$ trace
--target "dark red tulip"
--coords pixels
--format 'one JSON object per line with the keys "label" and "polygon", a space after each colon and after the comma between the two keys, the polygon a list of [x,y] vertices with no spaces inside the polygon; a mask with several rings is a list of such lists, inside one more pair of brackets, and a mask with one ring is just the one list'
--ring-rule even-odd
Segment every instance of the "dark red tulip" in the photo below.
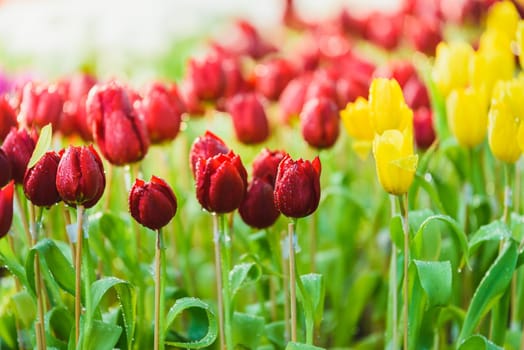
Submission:
{"label": "dark red tulip", "polygon": [[91,126],[95,142],[96,142],[105,158],[112,164],[117,165],[123,165],[133,163],[141,160],[146,155],[149,145],[149,139],[144,121],[139,118],[126,89],[115,82],[103,85],[95,85],[90,91],[86,103],[86,107],[89,123]]}
{"label": "dark red tulip", "polygon": [[440,26],[440,22],[416,17],[413,16],[406,19],[405,26],[405,35],[413,48],[416,50],[431,56],[435,54],[436,47],[443,38]]}
{"label": "dark red tulip", "polygon": [[313,147],[320,149],[332,147],[337,140],[339,133],[339,127],[340,121],[337,104],[333,100],[325,98],[316,98],[306,102],[300,115],[302,134],[307,143]]}
{"label": "dark red tulip", "polygon": [[370,14],[356,14],[352,13],[349,9],[345,9],[345,10],[341,12],[341,22],[345,31],[351,34],[355,34],[359,36],[365,36],[366,31],[368,25],[370,21]]}
{"label": "dark red tulip", "polygon": [[184,80],[180,86],[180,96],[183,102],[187,112],[192,116],[199,116],[204,115],[205,111],[205,107],[204,105],[197,95],[193,81],[189,80]]}
{"label": "dark red tulip", "polygon": [[225,88],[225,77],[220,56],[215,54],[209,54],[199,61],[193,58],[188,61],[186,80],[190,81],[198,100],[203,101],[212,101],[222,96]]}
{"label": "dark red tulip", "polygon": [[157,177],[153,176],[150,182],[146,183],[142,180],[136,179],[135,183],[132,188],[129,195],[129,207],[132,217],[139,223],[144,226],[153,230],[157,230],[167,225],[174,216],[177,210],[177,202],[176,197],[171,188],[165,181]]}
{"label": "dark red tulip", "polygon": [[11,129],[12,128],[17,128],[17,123],[16,114],[13,108],[10,103],[7,95],[1,95],[0,98],[0,142],[3,141]]}
{"label": "dark red tulip", "polygon": [[269,123],[264,108],[260,99],[255,93],[245,93],[241,94],[238,94],[229,101],[227,110],[231,115],[236,136],[240,142],[247,144],[254,144],[262,142],[268,138],[269,134]]}
{"label": "dark red tulip", "polygon": [[4,187],[10,180],[11,182],[11,165],[10,161],[8,157],[2,148],[0,148],[0,170],[1,168],[0,175],[0,188]]}
{"label": "dark red tulip", "polygon": [[93,139],[92,131],[88,123],[86,112],[86,101],[89,91],[96,83],[96,79],[90,75],[84,74],[78,74],[71,77],[67,80],[67,97],[64,103],[64,112],[62,121],[60,127],[63,134],[67,135],[71,133],[76,133],[85,141],[92,141]]}
{"label": "dark red tulip", "polygon": [[433,125],[433,117],[431,109],[428,107],[423,107],[414,111],[413,121],[415,142],[417,146],[422,149],[429,148],[434,141],[436,137],[435,132]]}
{"label": "dark red tulip", "polygon": [[329,76],[328,72],[320,70],[317,70],[313,75],[312,79],[309,83],[307,91],[305,97],[305,102],[316,98],[325,98],[333,100],[337,100],[337,87],[336,78]]}
{"label": "dark red tulip", "polygon": [[256,65],[254,71],[254,82],[256,91],[258,92],[270,100],[277,100],[288,83],[295,75],[295,70],[290,62],[283,58],[274,58],[263,63]]}
{"label": "dark red tulip", "polygon": [[265,148],[257,155],[253,161],[252,166],[252,174],[254,178],[266,179],[272,186],[274,186],[279,164],[286,155],[286,153],[282,151],[270,151],[269,149]]}
{"label": "dark red tulip", "polygon": [[386,65],[378,67],[373,73],[373,77],[378,77],[392,79],[396,79],[400,86],[402,87],[414,76],[416,76],[416,71],[414,65],[408,61],[403,60],[401,61],[394,61],[390,62]]}
{"label": "dark red tulip", "polygon": [[406,83],[402,88],[405,100],[409,107],[415,110],[422,107],[430,107],[430,101],[427,89],[420,79],[416,75],[409,79]]}
{"label": "dark red tulip", "polygon": [[63,107],[63,98],[55,85],[45,86],[32,83],[24,85],[22,99],[20,107],[20,112],[18,118],[21,123],[29,127],[36,126],[41,128],[50,123],[51,123],[54,131],[58,130]]}
{"label": "dark red tulip", "polygon": [[223,40],[226,50],[237,56],[249,56],[254,59],[257,60],[269,54],[277,51],[277,49],[270,43],[265,40],[251,23],[245,20],[238,20],[235,24],[235,30],[228,37]]}
{"label": "dark red tulip", "polygon": [[304,74],[297,77],[290,81],[286,87],[282,92],[279,99],[280,115],[280,120],[288,125],[293,118],[297,118],[303,106],[305,100],[305,96],[308,90],[309,83],[313,77],[309,74]]}
{"label": "dark red tulip", "polygon": [[190,152],[190,166],[193,174],[196,179],[196,164],[200,158],[205,159],[210,158],[218,154],[225,154],[229,152],[229,149],[224,142],[224,141],[210,131],[206,131],[204,135],[196,138],[191,147]]}
{"label": "dark red tulip", "polygon": [[402,31],[403,17],[397,14],[386,14],[377,12],[369,17],[369,23],[366,27],[366,32],[365,37],[372,42],[381,47],[387,50],[392,50],[397,47],[402,36]]}
{"label": "dark red tulip", "polygon": [[278,169],[274,192],[275,207],[283,214],[288,217],[299,218],[307,216],[314,212],[317,208],[320,200],[320,182],[321,164],[318,156],[311,162],[300,159],[296,161],[292,160],[288,155],[280,163]]}
{"label": "dark red tulip", "polygon": [[238,208],[244,199],[247,187],[247,173],[239,156],[230,151],[228,154],[219,154],[207,159],[201,158],[198,161],[196,167],[196,191],[197,199],[204,209],[210,212],[221,213],[228,213]]}
{"label": "dark red tulip", "polygon": [[244,222],[250,226],[258,229],[262,229],[271,226],[278,219],[280,212],[275,208],[274,199],[273,186],[266,180],[258,178],[254,178],[249,185],[247,191],[246,196],[239,209],[239,213]]}
{"label": "dark red tulip", "polygon": [[144,121],[145,121],[151,142],[155,144],[174,139],[177,135],[180,129],[181,117],[184,112],[185,108],[178,94],[176,87],[168,90],[166,87],[159,83],[153,83],[147,90],[142,100],[139,104],[139,110]]}
{"label": "dark red tulip", "polygon": [[56,178],[56,186],[62,200],[66,203],[73,206],[80,205],[89,208],[95,205],[101,197],[105,188],[105,176],[102,161],[92,145],[79,147],[69,146],[64,152],[59,163]]}
{"label": "dark red tulip", "polygon": [[13,205],[14,183],[10,182],[8,185],[0,189],[0,238],[4,237],[9,231],[12,224],[13,214]]}
{"label": "dark red tulip", "polygon": [[18,130],[13,127],[3,142],[2,148],[9,159],[11,164],[12,179],[19,184],[23,183],[23,179],[30,159],[35,148],[37,136],[36,133],[30,134],[27,130],[23,129]]}
{"label": "dark red tulip", "polygon": [[31,168],[27,170],[24,177],[23,188],[26,196],[35,206],[44,207],[49,207],[60,201],[61,199],[56,187],[56,178],[60,157],[55,151],[49,151],[43,155],[41,159]]}

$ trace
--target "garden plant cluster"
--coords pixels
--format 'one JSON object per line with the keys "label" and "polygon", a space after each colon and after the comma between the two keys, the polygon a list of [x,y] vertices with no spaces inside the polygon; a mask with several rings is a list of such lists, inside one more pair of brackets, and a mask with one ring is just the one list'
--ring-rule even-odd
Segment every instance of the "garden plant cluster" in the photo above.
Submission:
{"label": "garden plant cluster", "polygon": [[392,13],[375,12],[356,14],[344,7],[332,18],[315,22],[301,18],[293,0],[284,0],[281,25],[268,36],[245,19],[232,22],[229,34],[211,39],[183,59],[183,71],[165,57],[166,74],[140,87],[123,78],[97,76],[95,63],[65,77],[40,80],[9,71],[0,80],[0,349],[255,349],[259,350],[372,349],[524,349],[524,226],[521,155],[524,150],[524,12],[521,2],[486,0],[406,0]]}

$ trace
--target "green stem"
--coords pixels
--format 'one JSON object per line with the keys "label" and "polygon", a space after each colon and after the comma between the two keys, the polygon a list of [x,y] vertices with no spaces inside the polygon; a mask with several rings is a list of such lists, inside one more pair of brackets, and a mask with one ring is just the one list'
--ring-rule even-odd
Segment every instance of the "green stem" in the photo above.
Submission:
{"label": "green stem", "polygon": [[[391,299],[389,300],[389,304],[388,311],[391,306],[392,323],[391,321],[391,325],[392,349],[397,349],[398,341],[398,300],[397,263],[398,265],[397,256],[397,247],[393,241],[391,245],[390,270],[390,277],[389,286]],[[394,195],[390,195],[391,215],[392,217],[396,215],[396,199]]]}
{"label": "green stem", "polygon": [[408,199],[407,193],[398,197],[399,201],[400,211],[403,219],[404,243],[404,256],[403,291],[404,302],[403,309],[403,318],[404,350],[408,350],[408,343],[409,325],[408,321],[409,307],[409,281],[408,276],[409,260],[410,256],[409,251],[409,234],[408,207]]}
{"label": "green stem", "polygon": [[[286,266],[286,258],[283,252],[284,246],[282,246],[281,252],[281,265],[283,277],[283,285],[284,303],[285,339],[287,342],[290,338],[291,331],[290,324],[290,311],[291,307],[290,298],[288,298],[289,292],[290,281],[289,270]],[[285,237],[285,231],[283,231],[281,236]]]}
{"label": "green stem", "polygon": [[[35,255],[34,267],[35,271],[35,280],[37,299],[38,320],[35,324],[35,330],[38,349],[46,349],[45,320],[43,285],[40,263],[40,258],[38,252]],[[34,246],[38,243],[39,229],[39,224],[35,218],[35,206],[30,203],[30,224],[29,222],[31,233],[31,245]]]}
{"label": "green stem", "polygon": [[82,259],[83,235],[82,231],[83,213],[84,209],[82,205],[77,208],[77,243],[75,259],[75,348],[78,343],[80,335],[80,326],[81,304],[81,271]]}
{"label": "green stem", "polygon": [[[88,340],[90,339],[90,334],[92,329],[93,315],[95,311],[92,306],[92,294],[91,292],[92,278],[95,273],[93,266],[88,235],[82,230],[82,235],[76,238],[83,240],[82,263],[82,274],[84,286],[85,318],[82,340],[82,349],[86,349]],[[82,217],[82,226],[85,220]],[[82,214],[83,217],[85,213],[85,208]]]}
{"label": "green stem", "polygon": [[159,229],[156,236],[155,263],[155,315],[154,338],[154,350],[164,349],[164,343],[165,339],[164,330],[164,308],[165,310],[164,302],[165,280],[165,249],[161,230]]}
{"label": "green stem", "polygon": [[225,337],[224,314],[224,307],[222,290],[223,290],[221,261],[222,261],[220,245],[220,232],[218,214],[212,214],[213,222],[213,238],[215,253],[215,269],[217,292],[217,297],[218,319],[219,329],[220,349],[222,350],[226,349],[225,346]]}
{"label": "green stem", "polygon": [[317,238],[317,223],[318,219],[317,216],[317,212],[315,211],[311,216],[311,223],[309,228],[310,250],[310,272],[315,272],[316,268],[316,261],[317,243],[318,245]]}
{"label": "green stem", "polygon": [[294,235],[295,227],[295,222],[288,223],[288,235],[289,257],[289,285],[290,305],[291,327],[291,341],[296,343],[297,339],[297,322],[296,299],[296,276],[295,269],[296,271],[295,262]]}
{"label": "green stem", "polygon": [[224,306],[224,335],[227,349],[234,349],[233,343],[232,324],[233,312],[229,279],[229,273],[231,269],[231,241],[225,230],[225,214],[219,214],[220,236],[220,242],[222,251],[223,251],[221,263],[222,281],[222,290]]}

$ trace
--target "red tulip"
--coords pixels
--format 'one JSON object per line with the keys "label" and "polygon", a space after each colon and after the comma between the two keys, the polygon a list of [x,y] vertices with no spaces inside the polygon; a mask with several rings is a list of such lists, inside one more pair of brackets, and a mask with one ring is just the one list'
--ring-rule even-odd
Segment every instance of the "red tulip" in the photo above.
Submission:
{"label": "red tulip", "polygon": [[238,94],[229,101],[227,109],[232,118],[235,133],[239,141],[246,144],[254,144],[262,142],[268,138],[269,134],[269,123],[263,105],[256,93],[244,93],[242,94]]}
{"label": "red tulip", "polygon": [[197,138],[193,143],[191,147],[190,154],[190,166],[193,174],[196,179],[196,164],[199,159],[207,159],[219,154],[225,154],[229,152],[229,149],[224,142],[224,141],[210,131],[206,131],[204,135]]}
{"label": "red tulip", "polygon": [[0,98],[0,142],[3,141],[11,129],[12,127],[17,128],[16,114],[13,108],[10,103],[7,95],[1,95]]}
{"label": "red tulip", "polygon": [[273,59],[257,65],[254,70],[254,78],[255,90],[270,100],[277,100],[288,83],[295,75],[295,70],[291,63],[285,59],[281,58],[273,58]]}
{"label": "red tulip", "polygon": [[415,142],[417,146],[422,149],[429,148],[434,141],[436,137],[435,132],[433,125],[433,117],[431,109],[427,107],[423,107],[415,110],[413,120]]}
{"label": "red tulip", "polygon": [[337,83],[336,81],[338,77],[331,77],[327,71],[317,70],[313,75],[312,79],[309,83],[305,97],[305,102],[317,98],[325,98],[330,99],[335,101],[337,98]]}
{"label": "red tulip", "polygon": [[9,231],[12,224],[13,214],[13,203],[14,183],[10,182],[7,186],[0,190],[0,238],[4,237]]}
{"label": "red tulip", "polygon": [[311,162],[300,159],[296,161],[292,160],[288,155],[279,164],[277,176],[275,184],[274,193],[275,207],[283,214],[288,217],[299,218],[307,216],[314,212],[318,206],[320,198],[320,182],[321,164],[318,156]]}
{"label": "red tulip", "polygon": [[416,71],[414,66],[411,62],[402,60],[404,61],[394,61],[390,62],[386,65],[377,68],[373,73],[373,77],[379,77],[391,79],[396,79],[400,86],[402,87],[414,76],[416,76]]}
{"label": "red tulip", "polygon": [[254,178],[248,187],[245,199],[244,200],[239,208],[239,213],[244,222],[250,226],[255,228],[262,229],[271,226],[279,217],[280,213],[276,208],[274,202],[273,186],[266,180],[258,178]]}
{"label": "red tulip", "polygon": [[197,95],[193,81],[189,80],[184,80],[180,86],[180,96],[185,106],[187,112],[192,116],[196,116],[203,115],[205,111],[205,107],[202,102]]}
{"label": "red tulip", "polygon": [[58,166],[61,157],[54,151],[49,151],[43,155],[41,159],[31,168],[26,171],[24,178],[23,188],[26,196],[35,206],[44,207],[49,207],[60,201],[61,199],[56,187],[56,178]]}
{"label": "red tulip", "polygon": [[385,14],[377,12],[369,17],[369,23],[366,27],[365,37],[377,45],[387,50],[392,50],[397,47],[398,44],[402,35],[401,30],[402,32],[403,17],[397,14]]}
{"label": "red tulip", "polygon": [[282,92],[279,99],[280,115],[281,121],[287,124],[291,121],[291,119],[299,116],[300,111],[301,111],[305,100],[305,96],[308,90],[309,83],[313,77],[309,74],[304,74],[297,77],[290,81],[286,87]]}
{"label": "red tulip", "polygon": [[21,124],[31,127],[33,126],[42,127],[50,123],[51,123],[54,131],[58,130],[59,125],[62,113],[63,103],[63,99],[56,86],[52,85],[49,86],[39,85],[33,83],[29,83],[24,86],[23,91],[22,99],[20,107],[20,112],[18,118]]}
{"label": "red tulip", "polygon": [[149,145],[149,140],[144,122],[138,116],[131,103],[130,97],[125,88],[114,82],[104,85],[95,85],[90,91],[86,103],[86,107],[89,123],[91,126],[95,142],[96,142],[105,158],[112,164],[117,165],[122,165],[132,163],[139,161],[146,155]]}
{"label": "red tulip", "polygon": [[84,74],[79,74],[73,76],[67,80],[67,97],[64,103],[64,115],[60,127],[63,134],[67,135],[71,133],[78,133],[84,141],[92,141],[93,137],[92,132],[87,120],[86,109],[86,101],[89,91],[96,83],[96,79],[90,75]]}
{"label": "red tulip", "polygon": [[186,80],[190,81],[197,98],[201,101],[214,100],[222,96],[225,88],[225,76],[219,55],[213,54],[209,54],[201,60],[191,59],[188,62]]}
{"label": "red tulip", "polygon": [[406,36],[412,47],[416,50],[431,56],[435,54],[436,47],[443,38],[439,22],[413,16],[408,18],[405,23],[405,30]]}
{"label": "red tulip", "polygon": [[204,209],[210,212],[221,213],[225,213],[230,212],[238,208],[245,196],[247,185],[247,174],[245,169],[239,156],[230,151],[228,154],[219,154],[207,159],[201,158],[198,161],[196,167],[196,189],[197,199]]}
{"label": "red tulip", "polygon": [[147,127],[151,143],[155,144],[174,139],[180,130],[181,117],[185,110],[184,106],[175,87],[169,90],[159,83],[154,83],[148,89],[139,105],[139,110],[143,119],[144,119]]}
{"label": "red tulip", "polygon": [[0,148],[0,169],[2,169],[0,173],[0,188],[3,187],[8,184],[9,181],[11,181],[11,165],[10,161],[8,157],[2,148]]}
{"label": "red tulip", "polygon": [[3,142],[2,148],[9,159],[11,164],[12,179],[17,183],[21,184],[23,181],[27,166],[34,150],[36,143],[37,136],[34,131],[31,136],[27,130],[23,129],[18,130],[13,127]]}
{"label": "red tulip", "polygon": [[129,206],[132,217],[142,225],[153,230],[157,230],[167,225],[174,216],[177,210],[177,202],[176,197],[169,185],[163,180],[157,177],[153,176],[148,184],[138,178],[130,191],[129,198]]}
{"label": "red tulip", "polygon": [[247,21],[243,20],[238,20],[235,24],[235,29],[233,33],[226,38],[224,45],[228,51],[235,55],[241,56],[246,55],[251,57],[256,60],[257,60],[278,50],[273,45],[263,39],[255,27]]}
{"label": "red tulip", "polygon": [[430,101],[427,88],[420,80],[416,75],[409,79],[406,83],[402,88],[405,100],[409,107],[413,109],[417,109],[423,107],[430,107]]}
{"label": "red tulip", "polygon": [[286,153],[282,151],[270,151],[269,149],[265,148],[257,155],[253,161],[252,166],[253,173],[252,171],[253,178],[258,178],[267,180],[272,186],[274,186],[279,164],[286,155]]}
{"label": "red tulip", "polygon": [[63,154],[59,163],[56,178],[56,186],[59,194],[64,202],[72,206],[79,205],[89,208],[95,205],[101,197],[105,188],[105,176],[102,161],[92,145],[79,147],[69,146]]}
{"label": "red tulip", "polygon": [[339,134],[339,123],[340,121],[337,104],[332,100],[325,98],[316,98],[306,102],[300,115],[302,134],[307,143],[313,147],[320,149],[333,146],[337,139]]}

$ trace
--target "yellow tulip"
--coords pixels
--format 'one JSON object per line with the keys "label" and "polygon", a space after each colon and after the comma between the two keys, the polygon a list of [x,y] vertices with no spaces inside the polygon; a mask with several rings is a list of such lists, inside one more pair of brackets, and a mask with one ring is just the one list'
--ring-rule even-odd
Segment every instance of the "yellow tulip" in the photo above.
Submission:
{"label": "yellow tulip", "polygon": [[490,52],[484,51],[477,51],[473,56],[470,62],[469,70],[470,80],[470,84],[476,91],[481,91],[488,100],[492,94],[493,88],[498,81],[505,80],[510,80],[513,76],[515,68],[514,58],[511,52],[504,53],[496,50]]}
{"label": "yellow tulip", "polygon": [[374,136],[374,131],[371,124],[368,101],[365,98],[359,97],[352,103],[348,103],[345,109],[340,111],[340,116],[344,124],[347,133],[354,139],[352,145],[354,150],[361,159],[365,159],[368,155],[371,149]]}
{"label": "yellow tulip", "polygon": [[460,145],[471,148],[476,146],[484,141],[487,131],[487,105],[484,97],[482,93],[471,88],[459,89],[453,90],[446,100],[446,106],[448,118],[448,126]]}
{"label": "yellow tulip", "polygon": [[454,42],[449,44],[442,42],[438,44],[436,51],[436,57],[432,72],[432,78],[440,92],[445,98],[455,88],[467,87],[469,78],[468,75],[468,67],[474,53],[473,49],[469,44],[461,42]]}
{"label": "yellow tulip", "polygon": [[493,90],[492,97],[492,103],[502,100],[510,106],[512,115],[516,118],[520,120],[524,120],[524,77],[521,77],[507,81],[500,82],[496,84]]}
{"label": "yellow tulip", "polygon": [[508,38],[513,38],[515,33],[520,16],[515,6],[512,2],[508,1],[501,1],[503,2],[498,2],[492,5],[488,13],[486,25],[487,29],[494,29],[499,30],[505,33]]}
{"label": "yellow tulip", "polygon": [[498,159],[505,162],[512,163],[516,162],[519,159],[521,152],[518,141],[518,136],[520,125],[521,124],[518,118],[515,118],[511,111],[511,108],[507,100],[501,99],[492,104],[489,111],[488,138],[490,148],[494,156]]}
{"label": "yellow tulip", "polygon": [[524,21],[522,20],[518,22],[518,24],[516,32],[516,40],[518,51],[520,66],[522,70],[524,66]]}
{"label": "yellow tulip", "polygon": [[371,122],[375,132],[380,134],[389,129],[397,129],[402,130],[406,128],[412,128],[413,120],[413,114],[409,107],[406,105],[402,91],[397,81],[393,79],[377,78],[371,82],[369,94],[369,106]]}
{"label": "yellow tulip", "polygon": [[373,142],[373,150],[378,178],[381,185],[389,194],[400,195],[407,192],[413,181],[418,161],[418,156],[414,154],[413,145],[413,135],[411,131],[407,130],[402,131],[394,129],[390,129],[381,134],[376,135]]}

